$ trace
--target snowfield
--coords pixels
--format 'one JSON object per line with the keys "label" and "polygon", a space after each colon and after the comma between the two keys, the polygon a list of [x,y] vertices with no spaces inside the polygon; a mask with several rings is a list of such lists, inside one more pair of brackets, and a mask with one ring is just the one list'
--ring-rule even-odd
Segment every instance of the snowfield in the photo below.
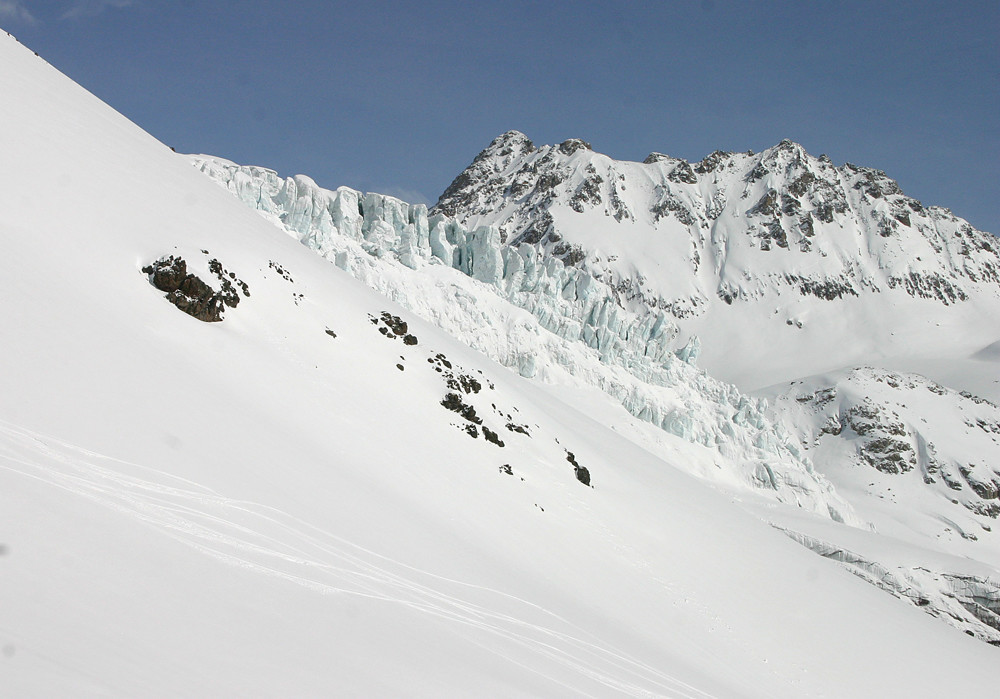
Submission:
{"label": "snowfield", "polygon": [[[648,696],[689,697],[992,696],[997,649],[925,613],[918,600],[888,594],[782,531],[838,543],[872,559],[893,555],[900,566],[934,557],[937,570],[998,579],[992,558],[949,567],[957,557],[915,535],[899,543],[870,529],[874,511],[837,493],[804,452],[801,422],[782,428],[769,403],[710,377],[678,357],[653,383],[536,324],[538,317],[497,297],[476,316],[480,296],[457,293],[470,277],[443,265],[428,265],[428,281],[387,270],[391,299],[368,287],[385,265],[352,277],[249,208],[168,149],[7,36],[0,36],[0,193],[2,370],[0,374],[0,585],[6,602],[0,622],[0,692],[12,696]],[[499,338],[498,317],[519,337],[536,335],[538,378],[449,334],[449,323]],[[652,406],[693,400],[690,430],[672,431],[623,407],[618,387],[649,391]],[[179,310],[202,290],[224,295],[227,278],[239,301],[221,309],[221,322],[204,322]],[[165,280],[142,270],[169,256],[184,259],[186,279]],[[438,320],[407,309],[409,297],[426,309],[447,300]],[[753,482],[758,465],[771,467],[774,488]],[[714,438],[729,419],[732,443]]]}

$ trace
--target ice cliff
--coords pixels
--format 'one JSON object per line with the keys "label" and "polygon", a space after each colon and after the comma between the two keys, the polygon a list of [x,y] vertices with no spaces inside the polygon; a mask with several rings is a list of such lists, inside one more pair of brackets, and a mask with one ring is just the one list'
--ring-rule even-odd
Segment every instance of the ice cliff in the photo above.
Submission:
{"label": "ice cliff", "polygon": [[[597,350],[607,362],[620,364],[643,378],[669,360],[678,329],[665,312],[640,313],[624,308],[619,290],[529,244],[506,245],[497,226],[482,225],[469,229],[442,214],[429,215],[426,206],[408,204],[395,198],[375,193],[364,194],[346,187],[325,191],[304,175],[283,179],[269,169],[236,165],[219,159],[197,157],[194,162],[202,171],[223,184],[239,198],[275,220],[310,247],[348,271],[356,261],[343,244],[348,239],[369,255],[378,258],[390,257],[413,270],[442,263],[494,288],[502,297],[533,314],[545,329],[571,341],[580,340]],[[530,367],[522,367],[522,373],[530,373]]]}
{"label": "ice cliff", "polygon": [[240,165],[208,156],[193,156],[195,166],[281,228],[353,276],[523,376],[601,389],[634,415],[693,446],[689,468],[698,475],[727,486],[748,487],[838,520],[860,523],[851,508],[813,468],[793,438],[766,419],[767,402],[747,396],[732,385],[715,380],[695,366],[699,341],[692,339],[675,355],[670,346],[678,330],[665,311],[651,313],[629,310],[620,292],[587,272],[541,252],[533,244],[505,245],[499,227],[483,224],[469,229],[441,213],[429,215],[425,206],[408,204],[392,197],[345,188],[325,190],[307,177],[280,178],[273,170]]}

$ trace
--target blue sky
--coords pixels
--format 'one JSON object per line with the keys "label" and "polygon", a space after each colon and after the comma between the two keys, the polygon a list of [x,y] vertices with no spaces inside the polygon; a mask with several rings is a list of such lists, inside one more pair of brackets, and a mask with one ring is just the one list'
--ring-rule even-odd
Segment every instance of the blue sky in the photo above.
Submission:
{"label": "blue sky", "polygon": [[328,188],[345,185],[432,203],[455,176],[500,132],[518,128],[539,144],[579,137],[616,159],[640,159],[653,150],[697,161],[713,150],[762,150],[787,137],[802,143],[810,153],[883,169],[923,203],[947,206],[980,228],[1000,234],[1000,2],[786,2],[698,0],[679,2],[368,2],[237,0],[0,0],[0,24],[57,67],[168,145],[182,152],[203,152],[276,169],[283,175],[306,173]]}

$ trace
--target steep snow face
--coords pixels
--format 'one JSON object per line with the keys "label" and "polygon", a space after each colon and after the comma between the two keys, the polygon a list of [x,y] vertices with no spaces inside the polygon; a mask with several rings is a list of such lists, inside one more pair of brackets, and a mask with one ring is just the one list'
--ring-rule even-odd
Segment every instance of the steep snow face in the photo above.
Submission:
{"label": "steep snow face", "polygon": [[[900,338],[918,333],[930,337],[923,344],[971,353],[997,339],[997,326],[960,339],[935,331],[928,319],[982,316],[1000,322],[1000,242],[939,207],[928,207],[902,194],[897,184],[880,171],[848,165],[835,167],[826,156],[814,157],[789,140],[759,154],[717,152],[694,164],[654,152],[642,163],[616,161],[592,151],[587,143],[576,139],[536,149],[522,133],[508,132],[491,143],[442,195],[432,212],[447,215],[468,228],[495,225],[505,246],[531,246],[540,259],[557,258],[612,290],[620,308],[641,311],[665,311],[682,326],[680,342],[692,333],[708,336],[703,362],[714,373],[750,389],[789,378],[772,367],[798,367],[801,376],[854,363],[877,348],[884,353],[912,354],[914,345]],[[781,337],[780,347],[752,347],[735,355],[727,349],[747,333],[727,331],[734,316],[750,317],[752,326]],[[838,347],[822,349],[833,333],[840,338]],[[876,333],[869,328],[875,319],[882,326]]]}
{"label": "steep snow face", "polygon": [[[542,264],[531,246],[501,249],[494,227],[480,227],[471,232],[440,216],[428,220],[426,208],[374,193],[363,194],[347,187],[325,191],[307,177],[281,178],[269,169],[236,165],[222,159],[195,156],[196,166],[283,230],[368,285],[480,351],[525,376],[576,387],[598,388],[640,419],[656,426],[684,445],[689,472],[729,488],[761,490],[769,496],[854,525],[864,524],[802,455],[798,442],[765,418],[766,402],[746,395],[733,386],[716,380],[693,366],[700,348],[695,337],[676,356],[651,340],[649,353],[630,352],[624,338],[639,336],[667,338],[663,313],[642,317],[624,312],[595,280],[551,258]],[[620,322],[621,315],[630,319],[631,325]]]}

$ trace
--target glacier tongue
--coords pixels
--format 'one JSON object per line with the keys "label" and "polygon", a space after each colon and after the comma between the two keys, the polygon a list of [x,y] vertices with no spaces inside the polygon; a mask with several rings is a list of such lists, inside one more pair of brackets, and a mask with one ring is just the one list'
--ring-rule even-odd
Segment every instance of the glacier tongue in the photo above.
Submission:
{"label": "glacier tongue", "polygon": [[624,309],[618,291],[587,272],[541,254],[533,245],[504,246],[498,227],[480,224],[471,230],[442,215],[428,216],[427,208],[375,193],[364,194],[346,187],[326,191],[304,176],[283,179],[266,168],[243,166],[207,156],[192,156],[194,165],[249,206],[349,274],[523,376],[571,385],[596,387],[624,406],[633,416],[701,449],[692,460],[692,472],[728,487],[748,487],[839,521],[862,525],[852,509],[812,467],[793,437],[766,418],[767,402],[746,396],[733,386],[716,380],[694,366],[700,347],[696,337],[690,338],[678,357],[670,350],[679,330],[665,312],[640,313]]}

